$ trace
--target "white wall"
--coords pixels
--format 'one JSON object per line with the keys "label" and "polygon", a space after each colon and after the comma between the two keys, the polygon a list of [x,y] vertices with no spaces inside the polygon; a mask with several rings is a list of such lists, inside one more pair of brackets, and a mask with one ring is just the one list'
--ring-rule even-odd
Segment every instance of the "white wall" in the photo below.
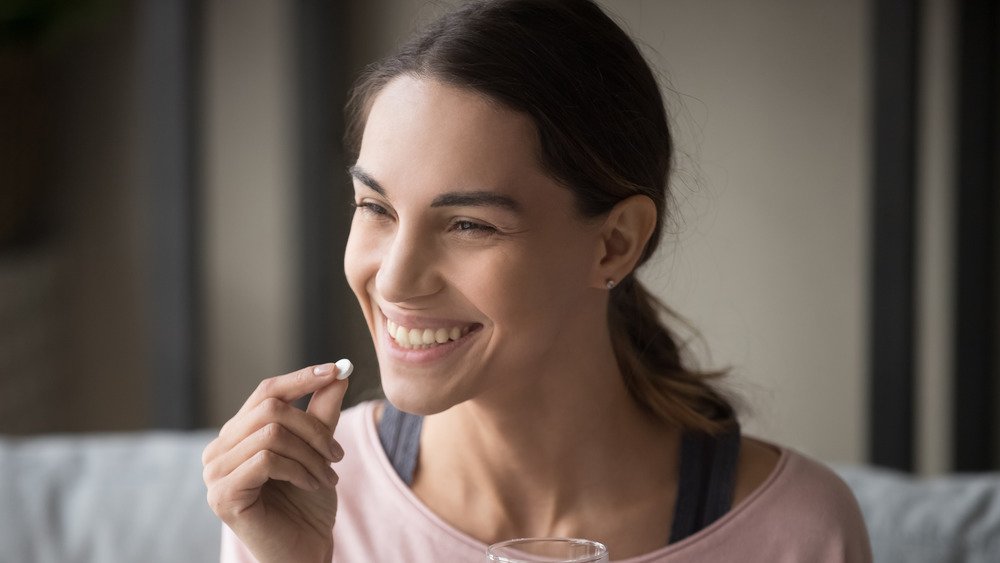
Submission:
{"label": "white wall", "polygon": [[202,225],[204,229],[203,263],[204,277],[206,390],[209,424],[220,424],[231,417],[261,379],[296,369],[294,362],[298,326],[295,303],[297,265],[294,244],[294,159],[296,152],[294,128],[292,3],[264,0],[211,0],[205,4],[205,43],[203,116],[204,120]]}

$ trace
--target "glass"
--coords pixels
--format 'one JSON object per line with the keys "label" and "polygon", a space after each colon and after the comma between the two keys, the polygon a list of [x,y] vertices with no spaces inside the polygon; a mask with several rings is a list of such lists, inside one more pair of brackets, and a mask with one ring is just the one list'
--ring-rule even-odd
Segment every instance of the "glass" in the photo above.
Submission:
{"label": "glass", "polygon": [[487,561],[507,563],[605,563],[610,561],[606,546],[598,542],[584,539],[568,538],[520,538],[500,542],[489,546],[487,550]]}

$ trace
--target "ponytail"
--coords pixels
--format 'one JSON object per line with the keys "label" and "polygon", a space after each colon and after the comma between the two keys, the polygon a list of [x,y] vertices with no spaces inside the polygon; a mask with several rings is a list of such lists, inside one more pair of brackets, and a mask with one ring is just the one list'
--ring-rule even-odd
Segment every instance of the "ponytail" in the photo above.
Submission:
{"label": "ponytail", "polygon": [[684,428],[714,434],[723,430],[735,423],[735,413],[730,401],[713,385],[713,381],[725,375],[724,371],[702,372],[685,365],[683,347],[678,344],[678,337],[662,323],[658,312],[682,322],[678,316],[644,288],[634,275],[630,275],[612,290],[608,311],[608,319],[614,351],[627,388],[632,397],[649,412],[660,419]]}

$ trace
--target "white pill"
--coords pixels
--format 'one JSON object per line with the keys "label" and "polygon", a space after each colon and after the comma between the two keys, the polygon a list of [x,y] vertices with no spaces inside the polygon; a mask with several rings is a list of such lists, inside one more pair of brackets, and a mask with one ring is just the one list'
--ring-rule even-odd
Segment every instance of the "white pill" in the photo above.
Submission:
{"label": "white pill", "polygon": [[351,361],[345,358],[338,361],[335,364],[338,370],[336,378],[338,380],[342,380],[346,379],[350,376],[353,371],[354,367]]}

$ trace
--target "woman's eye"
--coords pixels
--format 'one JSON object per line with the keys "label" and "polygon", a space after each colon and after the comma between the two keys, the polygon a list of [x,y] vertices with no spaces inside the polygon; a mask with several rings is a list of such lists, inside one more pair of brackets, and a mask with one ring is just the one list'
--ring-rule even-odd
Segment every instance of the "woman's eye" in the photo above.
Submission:
{"label": "woman's eye", "polygon": [[388,210],[384,207],[376,203],[370,202],[362,202],[360,203],[351,203],[354,208],[363,212],[381,216],[388,216],[389,214]]}
{"label": "woman's eye", "polygon": [[490,226],[467,220],[458,220],[453,225],[453,229],[458,232],[476,235],[491,235],[496,233],[497,229]]}

